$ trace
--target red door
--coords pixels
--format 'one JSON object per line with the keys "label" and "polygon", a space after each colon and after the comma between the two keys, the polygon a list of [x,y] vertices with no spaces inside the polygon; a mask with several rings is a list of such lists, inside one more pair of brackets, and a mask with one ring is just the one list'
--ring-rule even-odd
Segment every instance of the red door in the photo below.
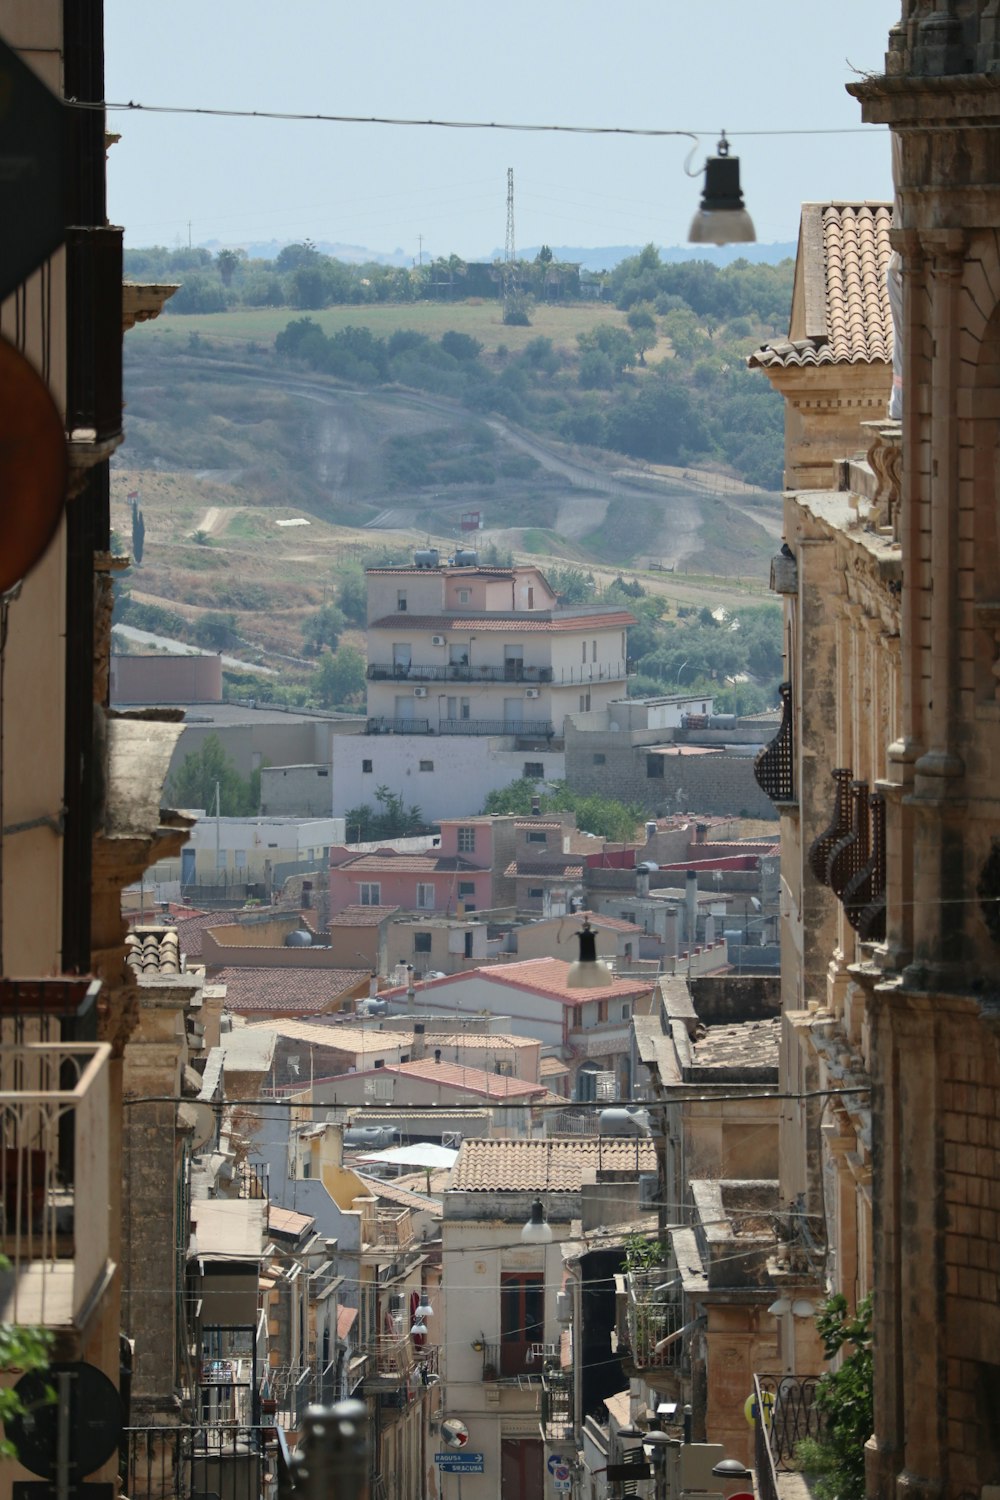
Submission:
{"label": "red door", "polygon": [[527,1358],[531,1344],[543,1342],[544,1336],[544,1277],[538,1273],[501,1273],[501,1375],[508,1376],[529,1373],[542,1374],[540,1361],[529,1363]]}
{"label": "red door", "polygon": [[543,1444],[537,1440],[517,1438],[504,1438],[501,1442],[501,1483],[500,1500],[544,1500],[544,1489]]}

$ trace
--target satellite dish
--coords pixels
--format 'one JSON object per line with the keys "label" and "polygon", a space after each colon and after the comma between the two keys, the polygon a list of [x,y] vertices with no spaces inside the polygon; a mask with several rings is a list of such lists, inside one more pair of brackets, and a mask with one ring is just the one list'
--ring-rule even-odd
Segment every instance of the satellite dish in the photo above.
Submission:
{"label": "satellite dish", "polygon": [[41,558],[55,533],[66,498],[68,461],[62,420],[47,387],[28,360],[7,341],[0,338],[0,592],[5,592],[22,579]]}

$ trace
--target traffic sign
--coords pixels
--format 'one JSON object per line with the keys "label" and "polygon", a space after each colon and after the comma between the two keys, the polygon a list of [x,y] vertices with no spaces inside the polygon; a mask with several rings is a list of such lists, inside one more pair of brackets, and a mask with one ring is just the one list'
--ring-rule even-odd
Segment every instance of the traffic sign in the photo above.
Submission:
{"label": "traffic sign", "polygon": [[448,1452],[435,1453],[434,1458],[435,1463],[443,1473],[463,1474],[468,1473],[484,1473],[484,1453],[467,1452],[462,1453]]}
{"label": "traffic sign", "polygon": [[552,1472],[555,1480],[561,1482],[570,1480],[570,1470],[564,1463],[560,1463]]}
{"label": "traffic sign", "polygon": [[0,219],[5,229],[0,241],[0,299],[5,298],[58,248],[65,238],[65,209],[63,191],[64,104],[6,43],[0,40]]}
{"label": "traffic sign", "polygon": [[549,1473],[554,1475],[557,1468],[565,1466],[565,1459],[562,1455],[551,1454],[547,1461],[547,1466]]}
{"label": "traffic sign", "polygon": [[[99,1368],[83,1362],[53,1363],[43,1371],[24,1374],[14,1387],[24,1410],[5,1422],[6,1434],[16,1445],[19,1461],[32,1473],[48,1480],[55,1480],[60,1410],[64,1402],[69,1412],[68,1460],[73,1484],[101,1466],[118,1447],[123,1421],[121,1398],[112,1382]],[[49,1392],[54,1387],[58,1400],[52,1402]]]}
{"label": "traffic sign", "polygon": [[570,1491],[572,1486],[570,1478],[562,1479],[557,1477],[555,1481],[555,1490],[560,1493]]}

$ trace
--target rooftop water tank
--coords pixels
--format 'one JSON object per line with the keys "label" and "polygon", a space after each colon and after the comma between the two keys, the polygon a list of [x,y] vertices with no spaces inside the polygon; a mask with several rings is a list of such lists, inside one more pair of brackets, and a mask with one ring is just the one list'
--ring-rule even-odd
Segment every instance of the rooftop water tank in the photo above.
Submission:
{"label": "rooftop water tank", "polygon": [[312,936],[310,932],[303,928],[299,928],[288,933],[284,939],[284,946],[295,948],[296,947],[302,948],[312,945]]}
{"label": "rooftop water tank", "polygon": [[419,569],[436,569],[439,565],[439,554],[436,548],[415,550],[414,557],[414,565]]}
{"label": "rooftop water tank", "polygon": [[478,555],[476,551],[471,549],[457,549],[451,559],[451,565],[457,567],[465,567],[476,566],[478,563]]}
{"label": "rooftop water tank", "polygon": [[651,1133],[650,1118],[647,1111],[637,1107],[616,1106],[601,1110],[598,1119],[598,1135],[627,1136],[647,1136]]}

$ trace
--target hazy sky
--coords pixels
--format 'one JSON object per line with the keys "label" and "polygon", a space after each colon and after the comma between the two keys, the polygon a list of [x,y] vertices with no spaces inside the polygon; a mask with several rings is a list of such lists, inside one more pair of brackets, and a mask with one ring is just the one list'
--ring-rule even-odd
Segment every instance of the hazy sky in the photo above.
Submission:
{"label": "hazy sky", "polygon": [[[744,192],[761,241],[792,240],[804,199],[889,197],[892,191],[887,133],[808,135],[801,131],[860,126],[860,109],[843,88],[859,72],[881,71],[888,29],[900,14],[900,0],[583,0],[433,0],[283,0],[174,0],[166,9],[142,0],[106,0],[107,98],[152,104],[689,130],[700,134],[699,166],[725,127],[741,160]],[[481,258],[505,243],[507,167],[515,169],[516,245],[683,244],[700,185],[683,174],[690,143],[677,139],[609,138],[111,113],[108,125],[123,134],[109,161],[110,218],[124,224],[130,245],[188,243],[222,243],[313,238],[417,255],[419,234],[427,252]],[[792,132],[754,138],[752,131]]]}

